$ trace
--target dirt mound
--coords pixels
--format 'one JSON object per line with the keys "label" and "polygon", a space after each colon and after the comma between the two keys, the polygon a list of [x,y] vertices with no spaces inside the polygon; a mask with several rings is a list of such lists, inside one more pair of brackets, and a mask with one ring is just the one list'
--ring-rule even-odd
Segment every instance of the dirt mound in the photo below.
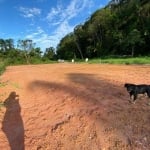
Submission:
{"label": "dirt mound", "polygon": [[53,150],[148,150],[150,146],[150,106],[148,106],[148,98],[143,96],[134,104],[128,103],[129,96],[125,88],[123,87],[125,82],[140,84],[150,84],[150,80],[149,76],[150,70],[150,66],[127,65],[73,64],[61,63],[63,64],[38,65],[16,66],[8,67],[5,73],[1,76],[0,101],[5,101],[5,107],[0,104],[0,149],[3,150]]}

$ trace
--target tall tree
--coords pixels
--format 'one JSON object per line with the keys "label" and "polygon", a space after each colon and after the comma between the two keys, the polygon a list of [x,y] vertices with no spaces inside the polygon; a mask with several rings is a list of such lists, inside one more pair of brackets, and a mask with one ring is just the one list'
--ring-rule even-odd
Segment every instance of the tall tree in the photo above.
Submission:
{"label": "tall tree", "polygon": [[6,49],[9,50],[13,49],[14,47],[14,40],[12,39],[6,39],[5,41],[6,45]]}
{"label": "tall tree", "polygon": [[126,41],[127,39],[127,43],[126,43],[131,50],[131,54],[132,58],[136,53],[135,52],[135,47],[138,47],[139,45],[144,43],[144,41],[141,36],[139,31],[136,29],[132,30],[128,35]]}
{"label": "tall tree", "polygon": [[17,43],[18,48],[22,48],[20,49],[24,51],[24,53],[26,60],[27,64],[29,64],[30,63],[29,58],[30,60],[30,55],[29,54],[32,49],[35,45],[35,43],[33,43],[33,41],[29,39],[25,39],[27,40],[18,40],[18,45]]}
{"label": "tall tree", "polygon": [[82,29],[82,25],[79,25],[75,27],[74,30],[74,40],[78,50],[80,54],[82,60],[84,58],[83,55],[81,48],[80,42],[81,42]]}
{"label": "tall tree", "polygon": [[50,48],[46,48],[45,52],[43,57],[49,59],[49,60],[53,60],[55,55],[55,48],[53,47],[48,47]]}

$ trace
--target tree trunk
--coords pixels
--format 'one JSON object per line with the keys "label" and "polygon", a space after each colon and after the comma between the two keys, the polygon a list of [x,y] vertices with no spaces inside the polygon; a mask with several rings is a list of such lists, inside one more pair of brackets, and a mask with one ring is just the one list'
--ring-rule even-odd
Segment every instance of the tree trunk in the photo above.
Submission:
{"label": "tree trunk", "polygon": [[26,52],[25,53],[26,63],[29,64],[30,64],[29,59]]}
{"label": "tree trunk", "polygon": [[81,56],[81,59],[84,59],[81,49],[77,41],[76,42],[76,38],[74,36],[74,40],[78,50]]}
{"label": "tree trunk", "polygon": [[132,49],[131,56],[134,57],[134,46],[132,46]]}

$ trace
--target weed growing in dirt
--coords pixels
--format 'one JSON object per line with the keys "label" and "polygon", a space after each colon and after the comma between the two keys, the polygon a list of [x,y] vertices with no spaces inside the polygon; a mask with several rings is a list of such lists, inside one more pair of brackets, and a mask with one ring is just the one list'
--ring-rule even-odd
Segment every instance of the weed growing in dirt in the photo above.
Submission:
{"label": "weed growing in dirt", "polygon": [[20,85],[17,83],[11,83],[12,86],[18,89],[21,89]]}
{"label": "weed growing in dirt", "polygon": [[0,109],[0,111],[2,107],[5,107],[4,103],[1,99],[4,95],[5,96],[6,93],[2,93],[4,94],[0,94]]}
{"label": "weed growing in dirt", "polygon": [[5,82],[0,82],[0,87],[2,87],[6,86],[8,82],[7,81]]}
{"label": "weed growing in dirt", "polygon": [[5,107],[4,102],[0,101],[0,111],[2,107]]}
{"label": "weed growing in dirt", "polygon": [[[0,111],[3,106],[4,108],[4,103],[1,99],[1,97],[5,96],[6,93],[2,93],[1,95],[0,93]],[[7,82],[0,82],[0,87],[3,87],[7,85]]]}

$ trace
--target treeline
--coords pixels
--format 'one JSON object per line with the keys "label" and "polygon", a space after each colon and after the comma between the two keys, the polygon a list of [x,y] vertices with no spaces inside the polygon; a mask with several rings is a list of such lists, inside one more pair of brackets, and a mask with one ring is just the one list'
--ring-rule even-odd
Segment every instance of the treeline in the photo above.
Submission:
{"label": "treeline", "polygon": [[99,10],[92,14],[90,18],[83,24],[79,25],[74,28],[74,32],[67,35],[62,39],[58,45],[56,50],[57,56],[64,59],[79,58],[96,58],[113,55],[118,56],[130,56],[132,57],[137,56],[141,56],[150,55],[150,48],[149,44],[150,38],[150,4],[149,0],[112,0],[106,7]]}
{"label": "treeline", "polygon": [[41,63],[48,62],[48,61],[60,59],[70,60],[74,58],[74,59],[95,58],[100,58],[108,56],[132,56],[130,57],[139,56],[146,56],[150,55],[150,48],[149,44],[150,38],[150,4],[149,0],[112,0],[106,7],[99,10],[92,14],[90,18],[83,24],[77,25],[72,33],[67,34],[59,43],[56,49],[52,47],[47,48],[43,54],[40,47],[36,47],[36,43],[29,39],[22,40],[18,40],[16,46],[13,39],[0,39],[0,60],[5,61],[9,64],[18,64]]}
{"label": "treeline", "polygon": [[37,43],[33,43],[33,41],[28,39],[24,40],[18,40],[17,42],[17,46],[14,45],[14,40],[12,39],[0,39],[0,61],[4,62],[7,64],[5,65],[16,64],[24,64],[48,62],[52,60],[56,59],[56,55],[55,52],[56,50],[52,47],[46,48],[45,52],[43,54],[42,52],[40,48],[41,47],[35,47],[35,44]]}

